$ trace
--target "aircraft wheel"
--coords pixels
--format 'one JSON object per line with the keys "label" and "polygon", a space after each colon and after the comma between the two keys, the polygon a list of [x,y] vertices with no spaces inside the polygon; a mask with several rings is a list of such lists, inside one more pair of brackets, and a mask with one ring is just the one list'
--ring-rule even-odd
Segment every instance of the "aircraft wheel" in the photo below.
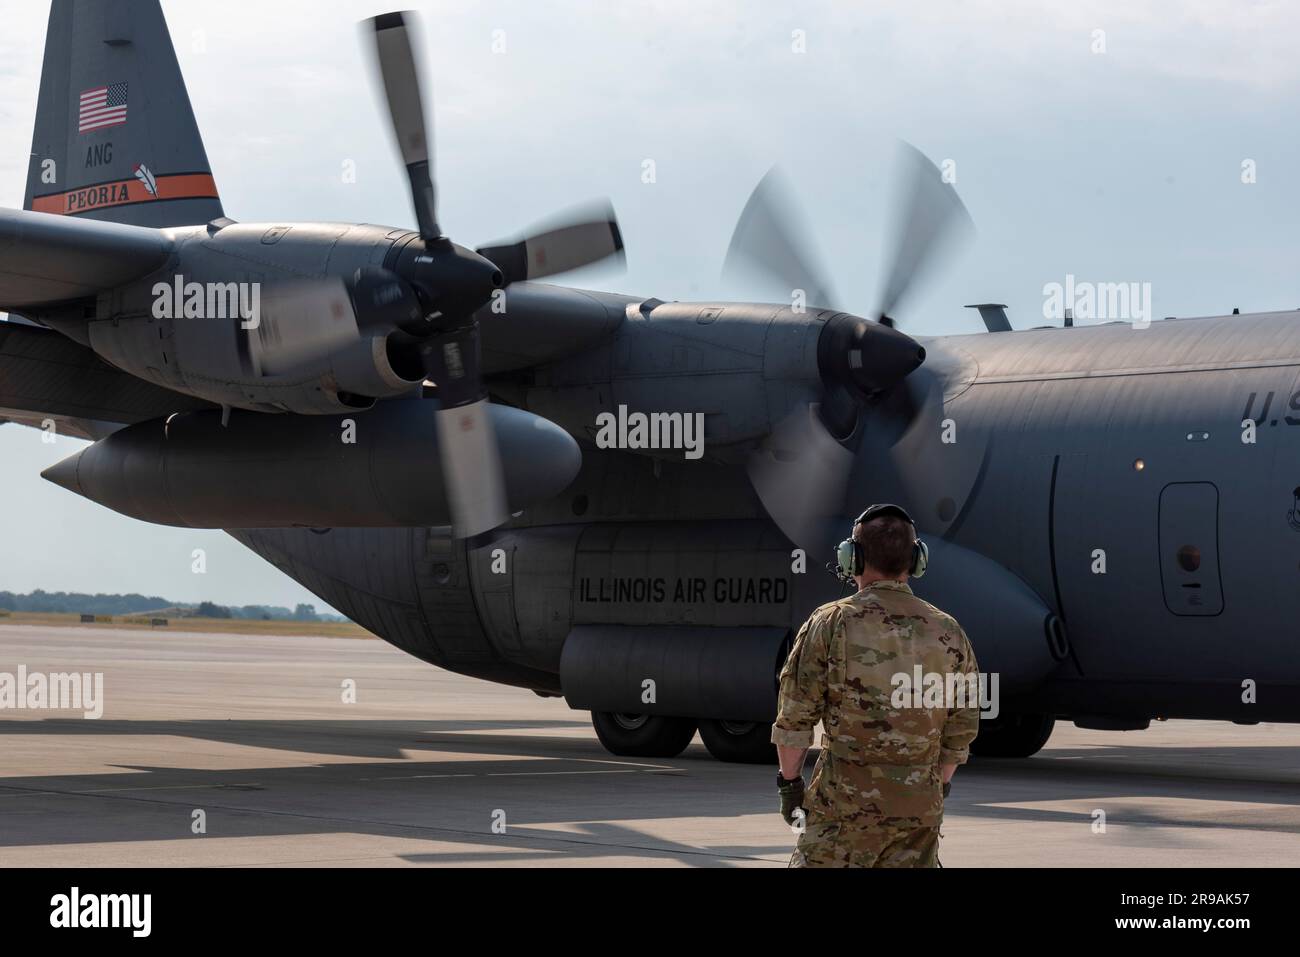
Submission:
{"label": "aircraft wheel", "polygon": [[724,762],[775,765],[777,761],[776,748],[770,741],[771,726],[764,723],[706,719],[699,722],[700,736],[710,754],[716,759]]}
{"label": "aircraft wheel", "polygon": [[1054,729],[1055,717],[1051,715],[1035,714],[1014,714],[988,721],[981,720],[979,733],[971,745],[971,753],[982,757],[1023,758],[1033,755],[1043,747]]}
{"label": "aircraft wheel", "polygon": [[645,714],[593,711],[592,716],[594,728],[601,743],[610,753],[621,756],[644,757],[676,757],[689,745],[696,731],[696,723],[693,719]]}

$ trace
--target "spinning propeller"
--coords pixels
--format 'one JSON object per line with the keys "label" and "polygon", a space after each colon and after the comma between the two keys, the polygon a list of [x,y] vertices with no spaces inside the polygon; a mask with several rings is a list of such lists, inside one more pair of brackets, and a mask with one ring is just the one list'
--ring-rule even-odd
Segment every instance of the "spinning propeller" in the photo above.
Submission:
{"label": "spinning propeller", "polygon": [[[350,337],[396,334],[418,352],[427,378],[435,384],[440,407],[437,417],[439,444],[456,537],[472,537],[502,524],[508,516],[499,451],[487,412],[488,398],[481,379],[479,323],[474,313],[488,303],[495,291],[517,281],[540,278],[609,259],[623,260],[623,242],[609,202],[560,216],[518,238],[472,250],[455,244],[442,234],[437,215],[437,196],[422,86],[413,50],[411,13],[388,13],[366,21],[363,29],[373,42],[378,79],[382,85],[396,142],[409,179],[411,198],[419,228],[419,239],[406,244],[389,267],[366,267],[345,283],[335,279],[283,285],[264,302],[265,327],[261,345],[271,367],[288,367],[331,350]],[[322,316],[333,316],[338,322],[322,324]]]}
{"label": "spinning propeller", "polygon": [[[863,411],[880,409],[902,433],[934,407],[934,400],[942,394],[935,377],[922,367],[926,350],[896,329],[892,315],[920,280],[931,272],[959,236],[972,230],[971,220],[955,190],[930,160],[909,144],[901,144],[902,186],[886,238],[890,253],[871,321],[841,314],[828,321],[817,346],[821,387],[778,426],[748,463],[751,482],[768,513],[791,541],[806,549],[818,549],[835,538],[827,523],[838,516],[855,458],[852,445]],[[743,265],[777,279],[791,291],[804,290],[807,305],[826,307],[837,299],[831,283],[823,273],[799,210],[779,173],[774,168],[758,184],[742,212],[728,250],[723,273],[734,275]]]}

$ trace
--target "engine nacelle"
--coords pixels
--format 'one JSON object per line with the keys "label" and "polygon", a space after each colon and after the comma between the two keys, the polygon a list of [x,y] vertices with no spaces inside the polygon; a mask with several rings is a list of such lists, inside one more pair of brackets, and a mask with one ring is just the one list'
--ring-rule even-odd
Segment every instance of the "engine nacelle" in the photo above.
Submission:
{"label": "engine nacelle", "polygon": [[[598,348],[538,371],[536,381],[519,397],[523,405],[563,425],[571,434],[596,436],[604,416],[652,418],[667,413],[702,414],[709,460],[726,463],[743,462],[754,442],[770,435],[794,407],[831,395],[841,397],[855,417],[858,402],[898,382],[920,364],[926,352],[918,343],[896,330],[843,313],[826,310],[801,311],[778,305],[750,303],[667,303],[651,300],[626,306],[626,319],[615,337]],[[653,444],[626,447],[649,456],[680,459],[682,451]]]}
{"label": "engine nacelle", "polygon": [[375,336],[359,340],[333,354],[330,358],[330,371],[327,381],[340,401],[361,404],[359,400],[419,394],[425,374],[412,354],[401,352],[391,346],[389,337]]}
{"label": "engine nacelle", "polygon": [[326,414],[368,408],[377,400],[417,393],[424,378],[423,371],[403,362],[388,346],[387,337],[355,338],[317,359],[286,372],[270,373],[258,366],[257,330],[242,330],[239,319],[156,319],[139,316],[88,323],[89,344],[102,358],[126,372],[159,385],[225,405],[262,411]]}

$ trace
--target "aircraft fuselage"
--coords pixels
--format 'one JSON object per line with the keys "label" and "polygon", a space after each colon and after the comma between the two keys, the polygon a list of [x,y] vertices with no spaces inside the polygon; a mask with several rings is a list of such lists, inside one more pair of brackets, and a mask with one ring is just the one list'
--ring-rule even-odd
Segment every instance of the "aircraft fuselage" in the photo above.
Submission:
{"label": "aircraft fuselage", "polygon": [[[935,569],[916,590],[964,622],[984,669],[1010,672],[1001,708],[1140,721],[1155,716],[1300,721],[1300,656],[1296,652],[1300,562],[1300,327],[1293,312],[1250,316],[1039,330],[925,340],[946,395],[940,420],[917,423],[895,453],[910,460],[901,484],[867,426],[848,494],[840,506],[845,534],[852,516],[871,501],[900,500],[936,548]],[[791,634],[813,608],[844,593],[822,566],[828,554],[801,556],[767,518],[739,465],[652,459],[585,443],[583,470],[566,493],[519,516],[486,547],[452,541],[445,529],[236,532],[241,539],[344,612],[408,651],[443,668],[559,694],[562,648],[575,628],[762,630]],[[525,407],[556,408],[560,387],[542,384],[523,395]],[[1057,623],[1055,636],[1042,631],[1038,608]],[[619,351],[621,332],[598,349]]]}

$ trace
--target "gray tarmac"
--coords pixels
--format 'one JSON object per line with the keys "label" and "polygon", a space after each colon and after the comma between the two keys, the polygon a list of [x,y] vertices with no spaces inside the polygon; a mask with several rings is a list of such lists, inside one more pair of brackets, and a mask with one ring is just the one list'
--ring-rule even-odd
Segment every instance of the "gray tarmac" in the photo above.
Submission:
{"label": "gray tarmac", "polygon": [[[586,715],[552,699],[439,671],[374,640],[198,634],[175,631],[0,625],[0,672],[103,672],[103,717],[87,721],[79,711],[0,710],[0,866],[401,866],[783,866],[794,839],[777,814],[771,768],[716,763],[697,740],[681,757],[669,760],[618,759],[601,749]],[[941,856],[945,866],[1294,866],[1300,863],[1300,726],[1174,721],[1140,732],[1083,731],[1060,723],[1047,747],[1031,760],[975,762],[959,770],[946,815]],[[345,686],[355,687],[355,703],[345,703]]]}

